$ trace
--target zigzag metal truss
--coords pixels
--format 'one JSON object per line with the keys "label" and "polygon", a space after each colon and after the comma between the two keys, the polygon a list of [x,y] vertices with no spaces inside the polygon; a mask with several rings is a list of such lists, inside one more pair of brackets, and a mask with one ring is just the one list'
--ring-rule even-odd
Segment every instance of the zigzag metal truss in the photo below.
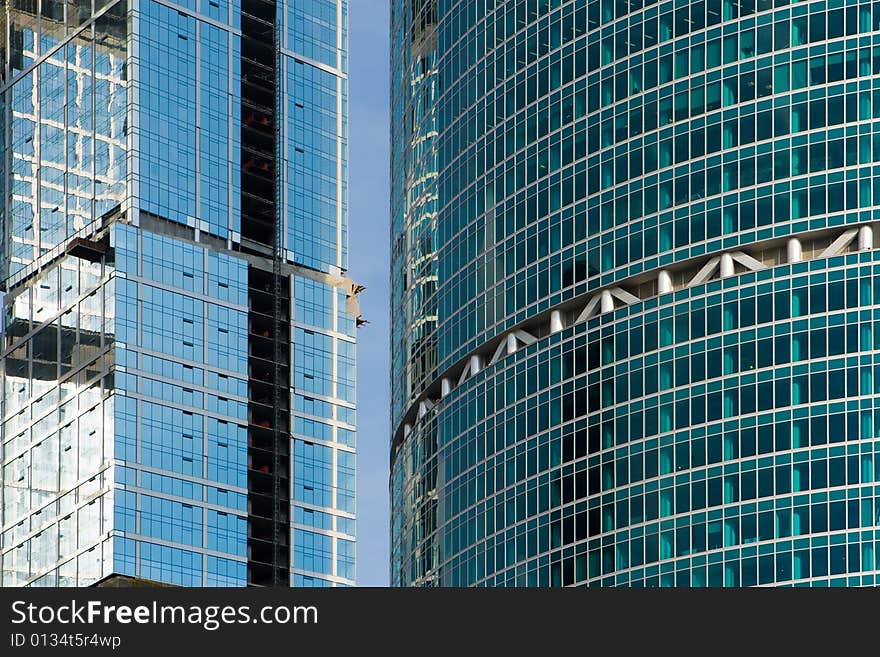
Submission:
{"label": "zigzag metal truss", "polygon": [[[540,313],[476,348],[444,372],[413,401],[395,433],[392,449],[392,460],[401,442],[411,433],[414,424],[425,416],[456,388],[481,371],[543,338],[621,307],[640,302],[652,297],[751,271],[759,271],[777,265],[832,257],[851,250],[864,251],[873,249],[875,224],[868,223],[840,229],[816,231],[789,237],[753,243],[740,249],[675,263],[677,278],[682,282],[675,286],[670,268],[655,269],[647,277],[643,274],[588,293],[579,299],[569,300],[557,307]],[[784,262],[763,263],[760,255],[770,249],[785,250]],[[804,258],[803,245],[804,241],[822,239],[823,248],[814,251],[811,258]],[[639,288],[635,283],[642,284],[654,277],[653,294],[638,296]]]}

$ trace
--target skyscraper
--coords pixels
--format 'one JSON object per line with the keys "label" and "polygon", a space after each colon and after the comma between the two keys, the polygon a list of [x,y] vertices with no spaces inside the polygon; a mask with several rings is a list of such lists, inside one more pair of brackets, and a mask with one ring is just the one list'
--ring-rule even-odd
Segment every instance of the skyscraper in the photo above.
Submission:
{"label": "skyscraper", "polygon": [[[436,145],[437,63],[436,4],[435,0],[419,0],[415,2],[393,2],[391,14],[391,173],[391,281],[391,422],[396,427],[408,406],[432,379],[437,367],[436,327],[437,313],[437,260],[436,256],[437,210],[437,156]],[[397,535],[402,523],[404,510],[395,503],[391,522],[393,535]],[[391,495],[397,502],[402,482],[398,481]],[[431,490],[433,485],[421,482],[417,485],[421,491]],[[399,544],[392,542],[393,560],[398,558]]]}
{"label": "skyscraper", "polygon": [[[392,427],[392,583],[403,585],[588,585],[592,586],[875,585],[880,567],[880,443],[880,252],[874,248],[880,201],[880,6],[865,2],[792,3],[787,0],[700,0],[695,2],[519,0],[453,0],[435,3],[434,23],[437,89],[433,107],[436,160],[434,240],[436,282],[429,371],[413,375],[412,353],[394,343],[395,385],[413,381],[396,399]],[[393,2],[392,53],[404,61],[425,31],[407,2]],[[413,266],[420,254],[395,210],[391,238],[409,257],[395,260],[392,278],[417,295]],[[398,150],[418,150],[414,117],[393,123]],[[400,78],[391,103],[418,106],[421,89]],[[393,208],[405,207],[421,177],[393,187]],[[415,333],[419,317],[397,307],[395,332]],[[395,76],[415,70],[394,64]]]}
{"label": "skyscraper", "polygon": [[87,585],[115,574],[186,586],[351,585],[355,577],[355,340],[358,286],[347,276],[347,0],[207,0],[203,2],[15,0],[2,4],[2,274],[4,301],[2,440],[2,586]]}

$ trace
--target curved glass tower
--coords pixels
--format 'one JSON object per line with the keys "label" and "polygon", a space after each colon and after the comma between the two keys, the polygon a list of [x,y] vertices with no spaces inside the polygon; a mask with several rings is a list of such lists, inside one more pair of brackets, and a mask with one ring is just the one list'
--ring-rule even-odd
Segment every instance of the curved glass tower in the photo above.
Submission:
{"label": "curved glass tower", "polygon": [[[655,3],[648,0],[438,0],[437,7],[436,192],[436,365],[396,399],[392,445],[392,583],[404,585],[628,585],[633,586],[874,585],[880,569],[880,259],[874,236],[880,210],[880,5],[854,1],[718,0]],[[405,380],[399,344],[395,342],[395,381]],[[417,87],[396,79],[395,103]],[[398,185],[393,191],[398,205],[409,190]],[[399,18],[412,4],[393,2]],[[398,257],[392,277],[406,276]],[[398,145],[407,122],[396,121]]]}

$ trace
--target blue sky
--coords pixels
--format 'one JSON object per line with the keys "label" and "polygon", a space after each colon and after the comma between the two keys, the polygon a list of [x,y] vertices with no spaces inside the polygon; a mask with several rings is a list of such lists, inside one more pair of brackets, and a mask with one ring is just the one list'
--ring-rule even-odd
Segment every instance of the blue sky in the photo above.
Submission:
{"label": "blue sky", "polygon": [[369,322],[358,332],[358,384],[357,581],[361,586],[386,586],[389,579],[388,437],[389,433],[389,291],[388,287],[389,247],[389,148],[388,115],[389,93],[388,22],[389,0],[351,0],[349,4],[350,196],[350,276],[367,288],[360,295],[361,314]]}

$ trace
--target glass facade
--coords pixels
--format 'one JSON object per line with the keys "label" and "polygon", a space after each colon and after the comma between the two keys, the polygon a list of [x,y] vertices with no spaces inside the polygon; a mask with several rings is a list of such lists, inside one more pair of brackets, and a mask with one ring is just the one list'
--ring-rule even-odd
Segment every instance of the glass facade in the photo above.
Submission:
{"label": "glass facade", "polygon": [[392,582],[399,585],[824,586],[874,585],[880,568],[880,411],[875,366],[880,297],[875,236],[880,185],[879,89],[880,3],[759,0],[676,2],[438,0],[437,9],[439,87],[437,101],[437,366],[401,407],[392,442]]}
{"label": "glass facade", "polygon": [[[345,0],[200,2],[36,0],[4,3],[0,23],[7,46],[0,82],[3,152],[0,166],[3,306],[2,495],[0,518],[0,586],[85,586],[115,574],[186,586],[300,585],[345,586],[355,581],[355,400],[357,287],[347,276],[347,4]],[[276,35],[275,46],[256,53],[252,41],[257,28]],[[281,482],[280,495],[266,499],[271,482]],[[254,216],[262,213],[268,229],[255,229]],[[272,368],[271,344],[282,361]],[[277,225],[278,243],[265,236]]]}
{"label": "glass facade", "polygon": [[433,378],[437,365],[437,246],[436,242],[437,196],[437,125],[436,106],[438,87],[436,15],[436,3],[431,0],[414,2],[396,2],[392,3],[391,122],[396,127],[391,136],[391,231],[392,395],[391,422],[396,424],[419,391]]}

